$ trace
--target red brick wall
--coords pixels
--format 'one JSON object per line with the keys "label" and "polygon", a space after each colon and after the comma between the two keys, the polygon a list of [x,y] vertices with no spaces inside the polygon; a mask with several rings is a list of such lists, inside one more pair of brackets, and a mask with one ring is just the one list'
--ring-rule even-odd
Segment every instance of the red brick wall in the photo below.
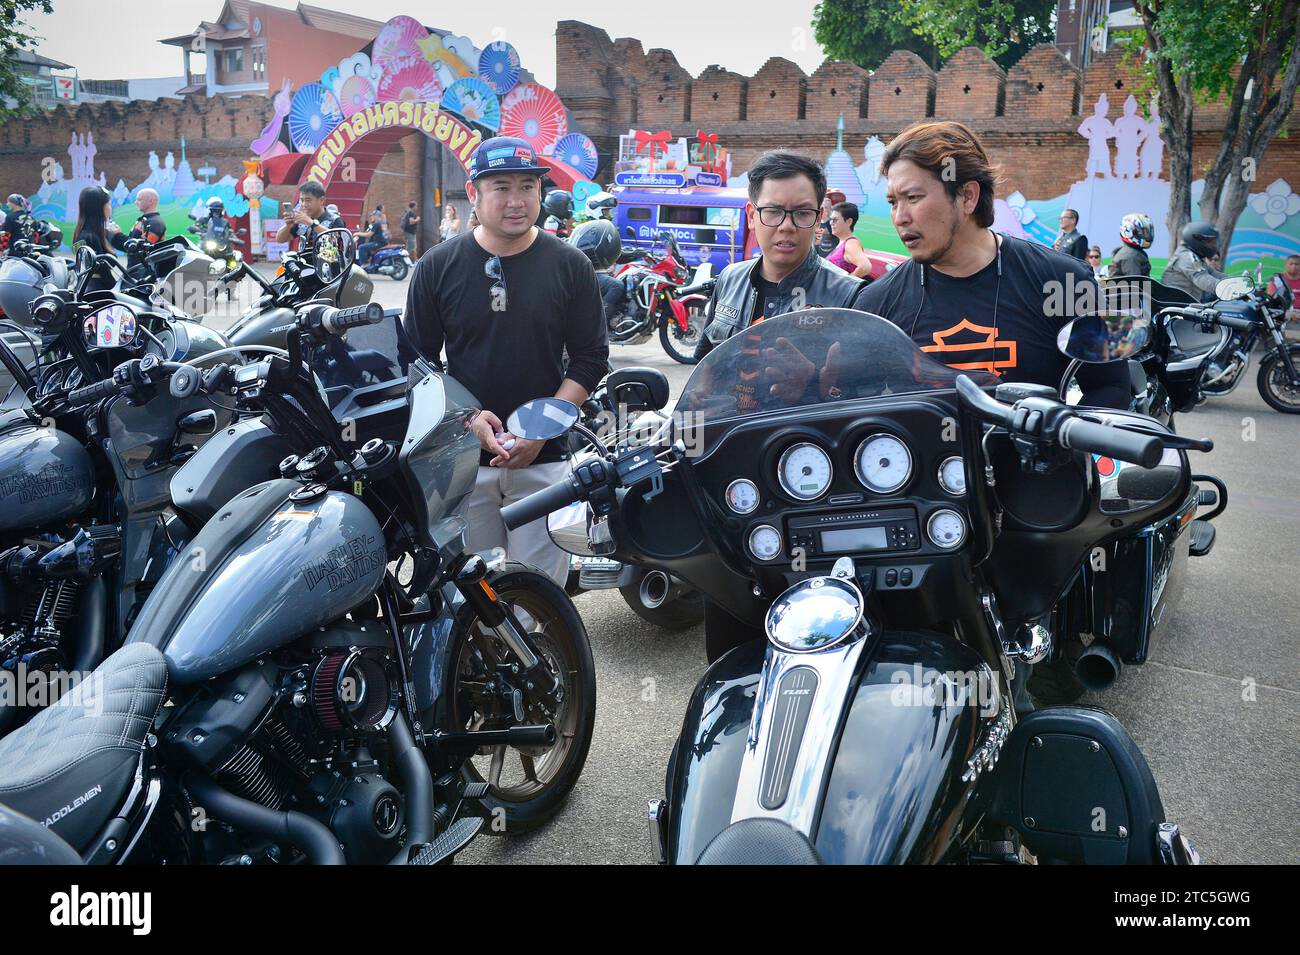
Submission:
{"label": "red brick wall", "polygon": [[935,73],[915,54],[908,51],[895,51],[870,76],[868,118],[882,120],[917,120],[932,114],[936,87]]}
{"label": "red brick wall", "polygon": [[952,57],[938,72],[934,112],[936,116],[966,119],[988,119],[1002,115],[1005,102],[1005,72],[978,48],[967,47]]}

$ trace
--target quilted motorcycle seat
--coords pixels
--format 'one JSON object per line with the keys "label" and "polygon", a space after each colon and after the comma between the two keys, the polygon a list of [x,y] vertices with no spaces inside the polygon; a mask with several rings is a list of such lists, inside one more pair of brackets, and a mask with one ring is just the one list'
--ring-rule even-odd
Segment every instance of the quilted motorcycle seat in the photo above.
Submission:
{"label": "quilted motorcycle seat", "polygon": [[129,644],[110,656],[81,684],[0,741],[0,803],[41,823],[81,853],[120,807],[133,781],[146,738],[164,701],[167,678],[166,660],[157,648],[145,643]]}

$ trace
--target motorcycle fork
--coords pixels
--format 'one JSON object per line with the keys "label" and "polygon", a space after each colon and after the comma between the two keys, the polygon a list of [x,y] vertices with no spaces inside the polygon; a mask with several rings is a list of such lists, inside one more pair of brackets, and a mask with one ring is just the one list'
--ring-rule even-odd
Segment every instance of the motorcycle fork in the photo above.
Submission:
{"label": "motorcycle fork", "polygon": [[1284,334],[1276,323],[1270,322],[1269,331],[1274,343],[1274,351],[1280,363],[1282,363],[1287,372],[1290,383],[1294,386],[1300,386],[1300,372],[1292,358],[1291,352]]}
{"label": "motorcycle fork", "polygon": [[519,622],[510,606],[502,602],[487,580],[487,565],[479,555],[463,555],[450,572],[451,580],[479,619],[501,639],[520,662],[524,685],[547,705],[553,708],[563,701],[562,685],[544,658],[537,650],[529,634]]}

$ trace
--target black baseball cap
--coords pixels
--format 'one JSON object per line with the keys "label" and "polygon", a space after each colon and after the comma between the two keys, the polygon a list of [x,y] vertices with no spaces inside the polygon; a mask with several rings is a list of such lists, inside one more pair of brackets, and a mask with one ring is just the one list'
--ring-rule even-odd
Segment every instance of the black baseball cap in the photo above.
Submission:
{"label": "black baseball cap", "polygon": [[473,182],[486,175],[504,173],[523,173],[541,176],[552,168],[539,163],[535,150],[526,140],[514,137],[495,137],[482,142],[472,157],[469,181]]}

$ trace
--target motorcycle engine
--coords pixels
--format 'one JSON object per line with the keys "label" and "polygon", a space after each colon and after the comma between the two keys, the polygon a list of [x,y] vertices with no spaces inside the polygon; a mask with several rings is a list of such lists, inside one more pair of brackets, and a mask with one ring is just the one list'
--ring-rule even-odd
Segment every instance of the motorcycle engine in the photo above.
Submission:
{"label": "motorcycle engine", "polygon": [[[69,622],[79,606],[80,581],[72,579],[58,579],[34,586],[19,588],[7,582],[0,583],[0,671],[5,671],[7,678],[3,684],[6,692],[0,693],[0,733],[8,731],[19,718],[53,702],[59,693],[53,678],[70,667],[68,655],[72,651],[65,639]],[[29,710],[15,705],[24,701],[33,708]]]}
{"label": "motorcycle engine", "polygon": [[279,667],[265,658],[206,687],[172,722],[166,737],[229,791],[277,811],[294,810],[312,815],[329,827],[340,843],[350,864],[386,863],[397,851],[405,826],[404,797],[387,779],[371,748],[398,711],[399,682],[388,631],[379,624],[341,621],[304,638],[295,649],[293,663]]}

